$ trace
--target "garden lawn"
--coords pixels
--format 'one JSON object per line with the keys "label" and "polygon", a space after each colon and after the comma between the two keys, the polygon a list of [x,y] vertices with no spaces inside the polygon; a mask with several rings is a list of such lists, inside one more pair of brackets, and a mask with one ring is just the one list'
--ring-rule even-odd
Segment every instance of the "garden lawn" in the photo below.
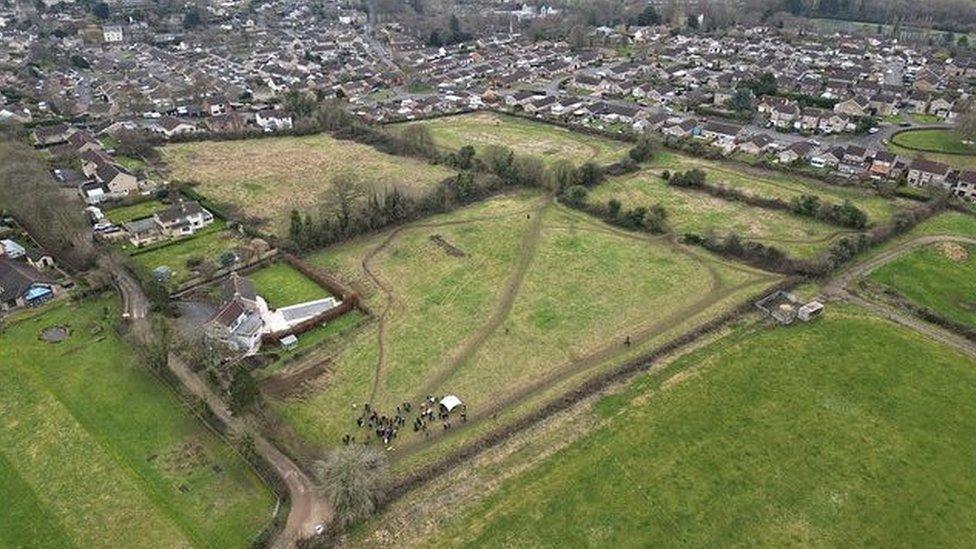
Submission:
{"label": "garden lawn", "polygon": [[247,275],[254,284],[256,293],[265,299],[271,309],[279,308],[329,297],[329,292],[301,273],[286,263],[280,262],[266,266]]}
{"label": "garden lawn", "polygon": [[129,205],[105,210],[104,215],[112,222],[116,224],[122,224],[134,220],[149,217],[166,208],[168,206],[157,200],[151,200]]}
{"label": "garden lawn", "polygon": [[[271,494],[238,456],[186,412],[170,390],[150,374],[134,351],[114,333],[119,308],[115,298],[97,297],[80,303],[60,302],[39,312],[19,317],[0,336],[0,492],[5,509],[0,515],[0,546],[7,547],[237,547],[246,546],[268,521],[274,504]],[[38,339],[42,329],[58,325],[71,327],[70,338],[53,345]]]}
{"label": "garden lawn", "polygon": [[682,172],[695,168],[705,171],[707,175],[706,181],[712,184],[720,184],[763,197],[778,198],[788,202],[804,194],[818,195],[824,203],[841,203],[845,200],[849,200],[864,211],[872,222],[886,222],[903,203],[898,201],[881,197],[868,190],[854,187],[840,187],[798,175],[782,173],[758,167],[751,167],[736,163],[714,161],[669,151],[662,151],[656,155],[654,159],[646,165],[658,175],[665,170]]}
{"label": "garden lawn", "polygon": [[[333,446],[345,432],[356,433],[354,405],[368,401],[385,413],[405,401],[417,402],[425,395],[457,394],[475,415],[494,407],[514,405],[571,375],[591,373],[629,350],[623,343],[627,335],[635,337],[634,345],[688,321],[730,296],[733,289],[766,281],[754,271],[706,263],[697,253],[671,244],[665,239],[620,231],[576,212],[562,208],[530,193],[499,198],[386,233],[351,242],[306,258],[346,279],[365,296],[367,305],[382,316],[387,300],[362,271],[362,258],[375,254],[367,263],[394,296],[384,335],[385,358],[380,368],[375,397],[371,399],[378,361],[378,321],[355,334],[338,357],[327,384],[317,393],[300,399],[272,403],[303,439],[320,446]],[[429,238],[438,235],[465,256],[452,255]],[[423,441],[409,429],[403,429],[397,442]]]}
{"label": "garden lawn", "polygon": [[219,265],[220,257],[226,252],[235,250],[241,243],[232,232],[224,230],[225,222],[217,220],[213,225],[202,230],[195,235],[177,241],[154,244],[144,250],[134,248],[130,249],[131,259],[149,272],[160,266],[167,266],[174,272],[170,282],[177,285],[192,279],[193,275],[186,262],[192,258],[201,258]]}
{"label": "garden lawn", "polygon": [[966,155],[976,156],[976,145],[965,145],[955,131],[948,129],[919,129],[900,132],[891,137],[892,144],[907,149],[924,152]]}
{"label": "garden lawn", "polygon": [[976,536],[976,471],[970,460],[976,449],[976,410],[970,404],[976,396],[976,368],[973,362],[921,336],[844,305],[834,305],[820,321],[783,328],[749,327],[680,359],[665,372],[675,376],[644,376],[622,395],[608,397],[595,408],[605,424],[511,481],[425,542],[432,546],[696,546],[968,546]]}
{"label": "garden lawn", "polygon": [[161,150],[171,179],[198,183],[197,192],[241,218],[262,223],[264,228],[279,236],[285,236],[291,210],[296,209],[303,213],[318,214],[323,206],[336,203],[334,185],[337,178],[351,181],[356,196],[362,199],[373,193],[382,194],[395,187],[405,193],[416,195],[423,194],[454,173],[450,169],[415,159],[388,155],[368,146],[350,141],[338,140],[324,134],[299,137],[280,137],[214,142],[209,141],[168,145]]}
{"label": "garden lawn", "polygon": [[[953,321],[976,328],[976,246],[945,243],[918,248],[870,273],[869,280],[893,289],[915,304],[925,307]],[[966,252],[954,258],[944,250]]]}
{"label": "garden lawn", "polygon": [[753,207],[739,202],[723,200],[695,190],[677,188],[667,184],[656,169],[646,169],[636,174],[607,180],[590,191],[588,201],[594,204],[605,204],[611,199],[618,199],[625,210],[640,206],[647,207],[659,204],[667,210],[669,228],[678,234],[688,233],[726,235],[734,232],[743,238],[779,248],[795,257],[804,258],[816,257],[830,245],[833,240],[849,231],[814,220],[785,212]]}
{"label": "garden lawn", "polygon": [[491,145],[507,147],[519,155],[534,156],[546,161],[567,160],[576,165],[591,161],[600,164],[612,164],[622,159],[630,148],[629,144],[597,136],[576,132],[549,124],[512,116],[485,112],[438,118],[411,124],[423,124],[428,127],[437,145],[446,151],[455,151],[466,145],[474,146],[477,151]]}

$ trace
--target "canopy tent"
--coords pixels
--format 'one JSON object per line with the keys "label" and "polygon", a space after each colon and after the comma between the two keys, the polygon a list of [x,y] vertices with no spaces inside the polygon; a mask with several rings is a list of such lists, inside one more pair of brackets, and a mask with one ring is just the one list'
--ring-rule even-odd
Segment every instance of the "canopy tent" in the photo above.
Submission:
{"label": "canopy tent", "polygon": [[440,406],[445,412],[449,413],[458,406],[462,405],[462,401],[457,397],[453,395],[449,395],[440,400]]}

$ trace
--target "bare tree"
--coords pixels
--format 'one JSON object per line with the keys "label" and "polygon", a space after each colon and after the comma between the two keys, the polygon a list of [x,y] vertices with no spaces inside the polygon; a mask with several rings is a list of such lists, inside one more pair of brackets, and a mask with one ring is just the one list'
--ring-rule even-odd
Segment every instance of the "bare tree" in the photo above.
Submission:
{"label": "bare tree", "polygon": [[388,484],[388,468],[383,455],[378,451],[367,446],[354,444],[334,449],[323,459],[313,463],[313,471],[320,492],[333,507],[339,524],[344,527],[364,518],[373,513]]}

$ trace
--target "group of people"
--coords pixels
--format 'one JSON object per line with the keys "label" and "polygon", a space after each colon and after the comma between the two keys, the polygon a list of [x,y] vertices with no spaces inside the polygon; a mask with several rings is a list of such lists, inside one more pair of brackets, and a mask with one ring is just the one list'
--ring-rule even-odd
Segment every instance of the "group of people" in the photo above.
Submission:
{"label": "group of people", "polygon": [[[382,441],[384,446],[388,446],[396,439],[399,429],[405,425],[414,407],[408,402],[404,402],[396,407],[395,414],[389,416],[380,413],[369,404],[364,402],[362,412],[356,421],[358,428],[372,431],[372,436],[367,434],[364,438],[364,444],[368,444],[374,439]],[[436,421],[441,421],[444,431],[452,428],[452,412],[447,411],[443,406],[438,406],[436,397],[429,394],[419,408],[419,412],[413,421],[413,432],[423,432],[426,439],[430,436],[428,427]],[[342,438],[343,444],[347,445],[356,442],[356,436],[347,433]],[[459,416],[462,422],[467,422],[466,405],[461,404]]]}

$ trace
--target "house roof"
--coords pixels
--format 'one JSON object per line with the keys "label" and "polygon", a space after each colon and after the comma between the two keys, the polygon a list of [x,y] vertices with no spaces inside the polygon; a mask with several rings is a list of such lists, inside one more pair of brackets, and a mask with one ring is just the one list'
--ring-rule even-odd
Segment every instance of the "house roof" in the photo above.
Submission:
{"label": "house roof", "polygon": [[31,266],[5,257],[0,257],[0,301],[6,302],[21,296],[27,291],[32,284],[38,283],[49,284],[53,283],[47,276]]}
{"label": "house roof", "polygon": [[918,158],[913,161],[910,166],[910,169],[937,175],[947,175],[950,170],[949,166],[941,163],[922,158]]}
{"label": "house roof", "polygon": [[203,213],[204,209],[196,201],[186,201],[180,200],[180,201],[157,213],[156,218],[162,223],[166,225],[172,224],[186,219],[187,217]]}
{"label": "house roof", "polygon": [[230,276],[226,278],[221,287],[221,295],[222,301],[227,302],[232,300],[236,297],[241,297],[250,301],[254,301],[256,297],[256,291],[252,281],[248,278],[239,276],[235,271]]}

